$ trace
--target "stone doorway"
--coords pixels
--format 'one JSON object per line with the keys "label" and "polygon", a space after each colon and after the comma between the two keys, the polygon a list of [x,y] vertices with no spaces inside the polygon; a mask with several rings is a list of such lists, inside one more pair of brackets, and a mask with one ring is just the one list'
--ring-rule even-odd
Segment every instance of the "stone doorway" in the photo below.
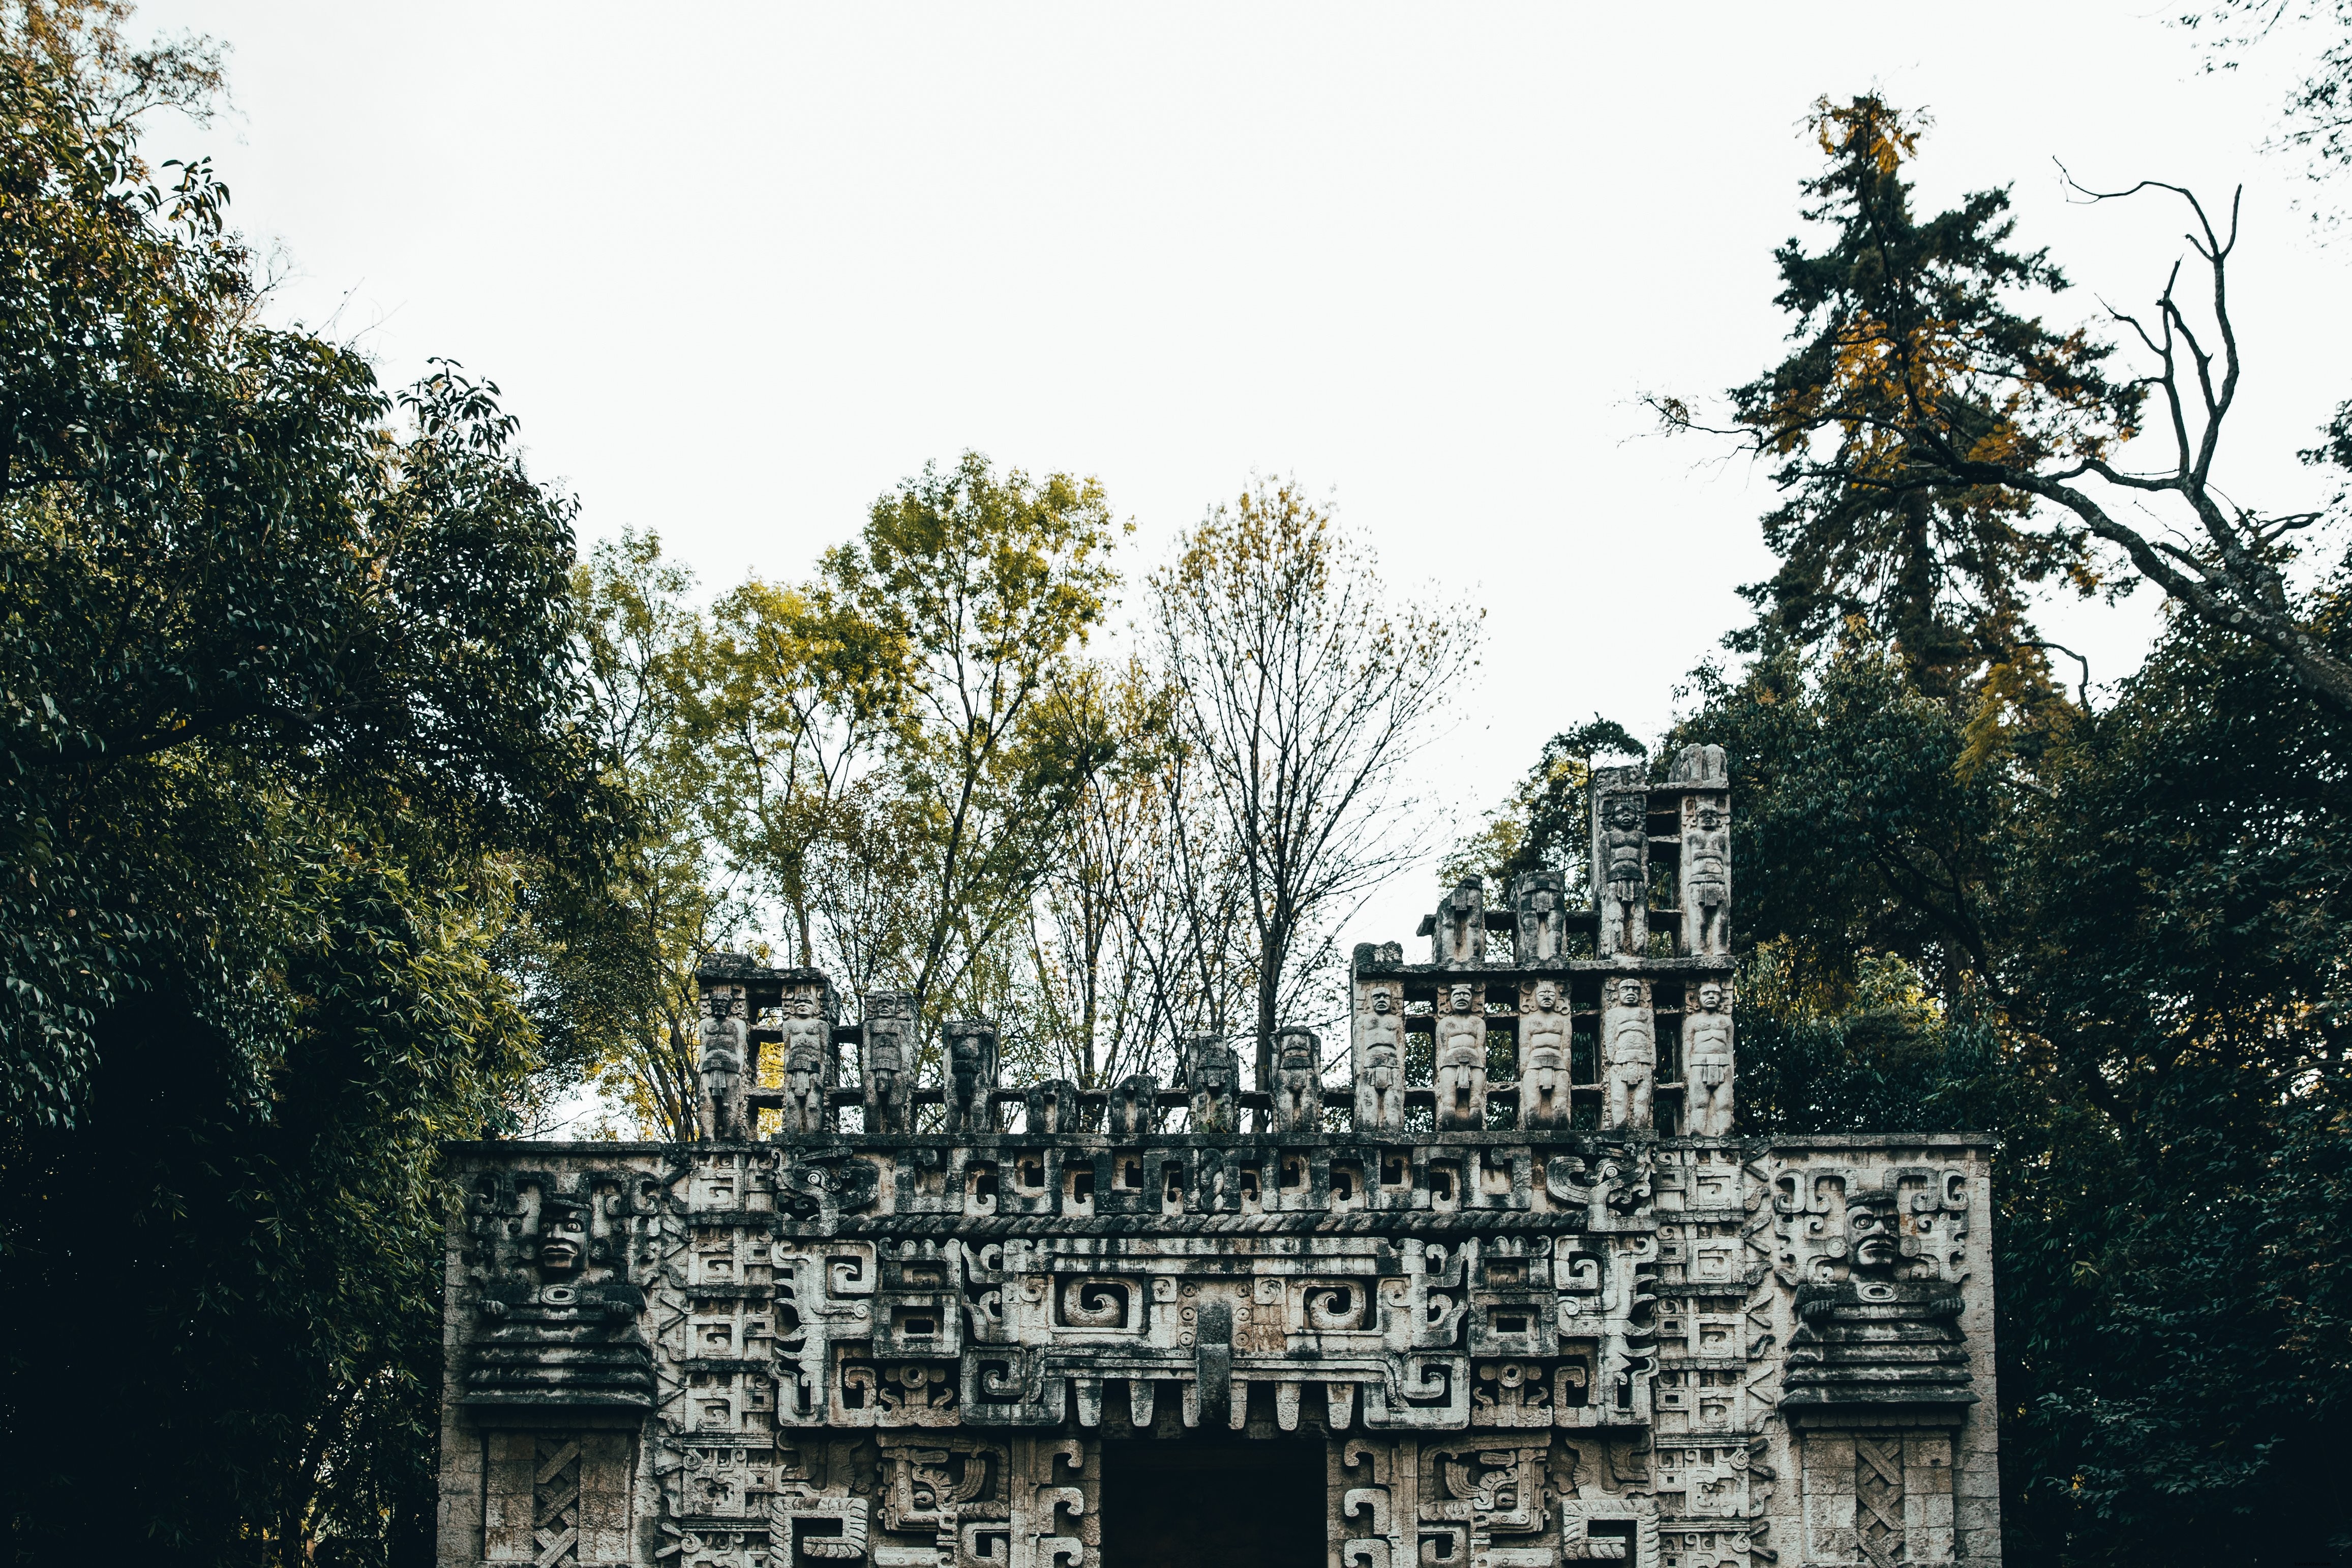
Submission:
{"label": "stone doorway", "polygon": [[1325,1445],[1318,1441],[1193,1438],[1110,1440],[1102,1443],[1101,1559],[1104,1568],[1317,1568],[1327,1562]]}

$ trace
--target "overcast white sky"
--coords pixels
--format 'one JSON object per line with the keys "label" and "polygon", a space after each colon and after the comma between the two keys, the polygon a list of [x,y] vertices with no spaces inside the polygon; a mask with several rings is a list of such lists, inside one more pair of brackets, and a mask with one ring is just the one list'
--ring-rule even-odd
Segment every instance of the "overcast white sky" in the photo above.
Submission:
{"label": "overcast white sky", "polygon": [[[2012,181],[2023,240],[2050,246],[2080,283],[2061,314],[2147,300],[2179,251],[2180,213],[2155,200],[2095,208],[2066,203],[2051,160],[2099,184],[2158,177],[2248,196],[2235,287],[2250,368],[2231,476],[2242,500],[2282,504],[2319,488],[2287,458],[2352,388],[2342,282],[2352,239],[2325,248],[2289,206],[2305,191],[2292,165],[2256,152],[2296,58],[2286,44],[2236,75],[2207,75],[2171,0],[1931,5],[633,5],[150,0],[133,28],[197,29],[229,42],[235,113],[202,138],[233,189],[238,225],[291,256],[285,311],[358,338],[398,383],[437,353],[499,382],[538,471],[578,493],[589,537],[650,526],[709,584],[802,574],[898,477],[971,446],[1006,465],[1094,473],[1138,530],[1126,563],[1139,575],[1177,531],[1256,471],[1295,473],[1379,547],[1393,595],[1472,596],[1488,611],[1483,679],[1461,697],[1440,786],[1466,816],[1493,803],[1549,734],[1598,710],[1653,735],[1671,718],[1675,684],[1744,614],[1732,588],[1769,571],[1754,521],[1772,498],[1760,475],[1697,446],[1654,439],[1632,399],[1649,388],[1702,395],[1753,375],[1780,351],[1769,251],[1796,229],[1796,183],[1819,162],[1799,128],[1811,100],[1877,88],[1936,118],[1919,171],[1923,203]],[[2156,606],[2051,616],[2107,680],[2137,660]],[[1412,886],[1377,900],[1352,939],[1405,938],[1434,889]]]}

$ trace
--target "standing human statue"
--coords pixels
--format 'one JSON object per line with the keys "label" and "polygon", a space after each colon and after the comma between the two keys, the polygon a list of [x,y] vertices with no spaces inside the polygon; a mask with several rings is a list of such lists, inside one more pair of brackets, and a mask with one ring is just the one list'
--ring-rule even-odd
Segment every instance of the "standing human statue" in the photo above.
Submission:
{"label": "standing human statue", "polygon": [[804,994],[793,997],[786,1008],[782,1026],[785,1101],[782,1121],[787,1132],[815,1132],[828,1129],[826,1100],[829,1031],[814,996]]}
{"label": "standing human statue", "polygon": [[749,1137],[747,1106],[743,1092],[743,1076],[748,1056],[749,1034],[743,1000],[715,992],[702,998],[701,1049],[698,1064],[700,1127],[705,1140],[719,1141]]}
{"label": "standing human statue", "polygon": [[885,992],[867,994],[861,999],[863,1047],[862,1076],[866,1132],[902,1132],[910,1129],[916,1046],[911,996],[902,993]]}
{"label": "standing human statue", "polygon": [[1734,1079],[1733,1028],[1725,985],[1710,979],[1698,986],[1698,1006],[1685,1020],[1684,1031],[1684,1073],[1687,1100],[1685,1131],[1696,1136],[1725,1137],[1731,1135]]}
{"label": "standing human statue", "polygon": [[1404,1058],[1402,1023],[1391,992],[1384,987],[1371,990],[1367,1010],[1356,1016],[1355,1104],[1354,1125],[1358,1130],[1402,1127],[1404,1120]]}
{"label": "standing human statue", "polygon": [[1455,984],[1447,991],[1444,1011],[1436,1021],[1434,1078],[1437,1095],[1437,1120],[1440,1127],[1477,1129],[1485,1126],[1486,1056],[1486,1022],[1469,984]]}
{"label": "standing human statue", "polygon": [[1644,1130],[1653,1126],[1656,1052],[1654,1017],[1642,980],[1626,977],[1611,982],[1602,1024],[1606,1102],[1604,1127],[1612,1130]]}
{"label": "standing human statue", "polygon": [[998,1130],[993,1098],[999,1073],[999,1045],[996,1026],[983,1019],[952,1019],[942,1022],[941,1030],[947,1046],[946,1123],[950,1132],[994,1131]]}
{"label": "standing human statue", "polygon": [[1311,1030],[1294,1026],[1282,1029],[1276,1037],[1276,1063],[1271,1096],[1272,1125],[1276,1132],[1321,1131],[1320,1038]]}
{"label": "standing human statue", "polygon": [[1528,1128],[1559,1128],[1570,1124],[1569,1055],[1570,1017],[1562,1008],[1557,984],[1545,980],[1535,987],[1534,1010],[1520,1020],[1519,1125]]}
{"label": "standing human statue", "polygon": [[1619,790],[1603,797],[1601,841],[1603,869],[1601,903],[1601,952],[1639,954],[1646,946],[1648,875],[1645,796],[1637,792]]}
{"label": "standing human statue", "polygon": [[1696,805],[1693,821],[1684,836],[1685,895],[1696,915],[1691,932],[1691,952],[1696,954],[1716,954],[1728,952],[1727,917],[1730,896],[1729,869],[1729,836],[1722,808],[1712,800],[1702,800]]}
{"label": "standing human statue", "polygon": [[1239,1064],[1237,1051],[1215,1032],[1202,1032],[1187,1036],[1181,1054],[1192,1131],[1230,1135],[1238,1126]]}

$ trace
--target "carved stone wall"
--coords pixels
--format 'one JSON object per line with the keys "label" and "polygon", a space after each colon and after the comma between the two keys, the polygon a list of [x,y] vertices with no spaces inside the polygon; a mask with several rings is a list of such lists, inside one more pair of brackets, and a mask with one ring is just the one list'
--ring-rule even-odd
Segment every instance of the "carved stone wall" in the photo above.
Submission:
{"label": "carved stone wall", "polygon": [[[1429,924],[1433,962],[1408,964],[1396,946],[1357,950],[1348,1082],[1306,1083],[1317,1037],[1286,1033],[1273,1084],[1244,1091],[1230,1041],[1181,1041],[1178,1084],[1000,1086],[993,1028],[945,1020],[939,1082],[920,1082],[906,998],[866,998],[875,1030],[840,1023],[823,975],[725,963],[705,973],[713,1138],[692,1145],[490,1143],[457,1150],[465,1198],[449,1225],[441,1562],[720,1568],[1094,1568],[1173,1559],[1104,1515],[1105,1469],[1178,1454],[1318,1453],[1321,1478],[1267,1499],[1246,1465],[1187,1503],[1204,1522],[1263,1503],[1319,1517],[1330,1568],[1538,1568],[1596,1559],[1661,1568],[1998,1562],[1986,1147],[1966,1135],[1762,1141],[1685,1133],[1686,1118],[1730,1115],[1728,909],[1615,910],[1638,951],[1603,941],[1605,910],[1564,909],[1558,879],[1527,878],[1497,910],[1475,885],[1451,891]],[[1702,753],[1635,797],[1654,888],[1689,889],[1685,846],[1728,810],[1721,758]],[[1706,841],[1706,893],[1728,901]],[[1596,830],[1595,855],[1633,856]]]}

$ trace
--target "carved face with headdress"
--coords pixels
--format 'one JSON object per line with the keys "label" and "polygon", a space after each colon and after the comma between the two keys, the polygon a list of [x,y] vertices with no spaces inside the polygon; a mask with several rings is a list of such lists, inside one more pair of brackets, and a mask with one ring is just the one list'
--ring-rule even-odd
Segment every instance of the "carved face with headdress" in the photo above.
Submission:
{"label": "carved face with headdress", "polygon": [[562,1197],[550,1197],[542,1201],[535,1258],[543,1274],[567,1274],[578,1271],[587,1261],[589,1244],[588,1205],[579,1200]]}
{"label": "carved face with headdress", "polygon": [[1897,1206],[1893,1194],[1874,1193],[1858,1195],[1849,1201],[1846,1215],[1849,1266],[1857,1272],[1882,1275],[1891,1273],[1900,1259]]}
{"label": "carved face with headdress", "polygon": [[1283,1070],[1296,1072],[1310,1070],[1317,1066],[1317,1049],[1315,1037],[1304,1030],[1290,1030],[1280,1036],[1280,1065]]}

